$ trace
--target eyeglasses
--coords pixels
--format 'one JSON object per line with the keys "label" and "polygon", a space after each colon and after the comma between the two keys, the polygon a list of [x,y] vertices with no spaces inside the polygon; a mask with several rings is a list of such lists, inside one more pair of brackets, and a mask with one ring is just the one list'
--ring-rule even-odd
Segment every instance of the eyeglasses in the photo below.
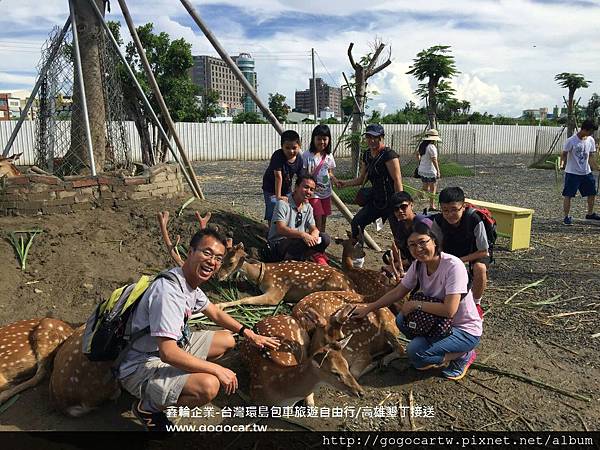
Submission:
{"label": "eyeglasses", "polygon": [[214,260],[217,264],[221,264],[223,262],[224,256],[222,255],[215,255],[211,250],[207,249],[200,249],[194,248],[195,251],[199,251],[203,256],[209,259]]}
{"label": "eyeglasses", "polygon": [[416,249],[417,247],[421,248],[425,248],[429,242],[433,239],[429,238],[431,239],[417,241],[417,242],[408,243],[409,250],[410,249]]}
{"label": "eyeglasses", "polygon": [[453,214],[458,213],[462,208],[463,210],[464,205],[459,206],[461,207],[447,208],[443,208],[442,206],[442,213],[445,214]]}
{"label": "eyeglasses", "polygon": [[400,211],[398,210],[406,211],[410,205],[408,204],[402,204],[394,207],[394,211]]}
{"label": "eyeglasses", "polygon": [[301,211],[297,213],[295,221],[295,228],[301,227],[300,226],[302,222],[303,216]]}

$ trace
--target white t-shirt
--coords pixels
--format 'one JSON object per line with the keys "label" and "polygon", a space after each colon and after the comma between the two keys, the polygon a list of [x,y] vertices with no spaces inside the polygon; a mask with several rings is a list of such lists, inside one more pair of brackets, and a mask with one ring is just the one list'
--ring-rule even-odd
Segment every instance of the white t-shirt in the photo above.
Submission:
{"label": "white t-shirt", "polygon": [[576,133],[566,140],[564,145],[563,152],[567,154],[567,161],[565,169],[566,173],[581,175],[586,175],[591,172],[591,168],[589,164],[589,154],[596,152],[595,142],[592,136],[588,136],[584,140],[580,139],[578,135]]}
{"label": "white t-shirt", "polygon": [[322,164],[318,174],[315,174],[314,171],[321,162],[321,154],[311,153],[309,150],[302,153],[303,163],[303,168],[311,175],[316,178],[316,182],[317,182],[315,191],[313,195],[316,198],[322,199],[330,197],[332,193],[332,187],[329,175],[329,171],[335,168],[336,166],[334,158],[331,154],[326,155],[324,163]]}
{"label": "white t-shirt", "polygon": [[421,156],[418,171],[419,175],[423,177],[430,178],[435,178],[438,174],[436,169],[432,161],[432,158],[438,158],[438,153],[437,148],[432,144],[427,145],[425,153]]}

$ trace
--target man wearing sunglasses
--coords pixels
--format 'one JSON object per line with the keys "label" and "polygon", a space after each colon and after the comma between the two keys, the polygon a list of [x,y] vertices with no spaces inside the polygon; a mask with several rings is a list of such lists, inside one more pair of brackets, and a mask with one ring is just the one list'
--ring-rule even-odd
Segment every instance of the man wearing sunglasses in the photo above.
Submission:
{"label": "man wearing sunglasses", "polygon": [[307,174],[297,177],[294,190],[287,201],[279,200],[276,204],[268,237],[269,242],[273,251],[273,255],[276,260],[296,260],[300,261],[312,258],[317,264],[328,265],[324,252],[330,242],[330,237],[325,233],[320,233],[315,223],[312,207],[308,201],[314,192],[316,185],[315,179]]}
{"label": "man wearing sunglasses", "polygon": [[[396,245],[400,253],[405,271],[413,260],[412,256],[407,245],[408,236],[412,233],[414,224],[428,216],[421,214],[415,214],[413,207],[414,203],[413,199],[410,194],[404,191],[400,191],[393,194],[390,201],[394,214],[389,219],[390,226],[394,239]],[[383,256],[384,263],[388,264],[391,259],[386,251]]]}

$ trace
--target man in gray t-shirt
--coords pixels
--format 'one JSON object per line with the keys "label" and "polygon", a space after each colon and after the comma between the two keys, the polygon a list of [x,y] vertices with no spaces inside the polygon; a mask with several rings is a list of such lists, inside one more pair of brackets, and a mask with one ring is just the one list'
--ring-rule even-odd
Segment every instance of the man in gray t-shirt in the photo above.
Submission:
{"label": "man in gray t-shirt", "polygon": [[315,224],[312,206],[307,202],[314,192],[316,185],[315,179],[308,175],[303,175],[297,178],[294,190],[288,197],[287,201],[279,200],[276,205],[273,213],[271,225],[268,236],[268,240],[273,251],[273,256],[278,260],[304,260],[310,257],[319,264],[328,264],[324,252],[330,242],[329,236],[325,233],[320,233]]}
{"label": "man in gray t-shirt", "polygon": [[[213,230],[205,229],[196,233],[191,241],[187,258],[181,268],[170,269],[176,280],[158,278],[148,289],[140,300],[132,318],[132,334],[149,327],[149,334],[139,338],[125,356],[118,369],[118,378],[125,389],[140,400],[134,403],[132,411],[149,431],[167,431],[171,424],[163,410],[170,406],[199,407],[211,401],[222,387],[227,394],[233,394],[238,386],[236,374],[231,370],[213,362],[236,345],[232,332],[244,337],[257,347],[275,349],[280,345],[278,339],[257,334],[211,303],[200,288],[220,267],[226,248],[225,238]],[[200,312],[226,330],[191,332],[186,322],[195,312]]]}

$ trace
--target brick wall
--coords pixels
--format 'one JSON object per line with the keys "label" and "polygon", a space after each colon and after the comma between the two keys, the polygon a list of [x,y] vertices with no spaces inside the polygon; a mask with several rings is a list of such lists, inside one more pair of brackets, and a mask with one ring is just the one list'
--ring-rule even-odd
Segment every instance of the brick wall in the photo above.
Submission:
{"label": "brick wall", "polygon": [[125,200],[136,200],[159,197],[172,197],[184,191],[180,166],[173,164],[160,164],[149,169],[141,175],[132,177],[100,175],[95,177],[87,176],[68,176],[63,180],[55,176],[31,174],[0,179],[0,215],[29,215],[62,213],[69,213],[101,206],[115,206]]}

